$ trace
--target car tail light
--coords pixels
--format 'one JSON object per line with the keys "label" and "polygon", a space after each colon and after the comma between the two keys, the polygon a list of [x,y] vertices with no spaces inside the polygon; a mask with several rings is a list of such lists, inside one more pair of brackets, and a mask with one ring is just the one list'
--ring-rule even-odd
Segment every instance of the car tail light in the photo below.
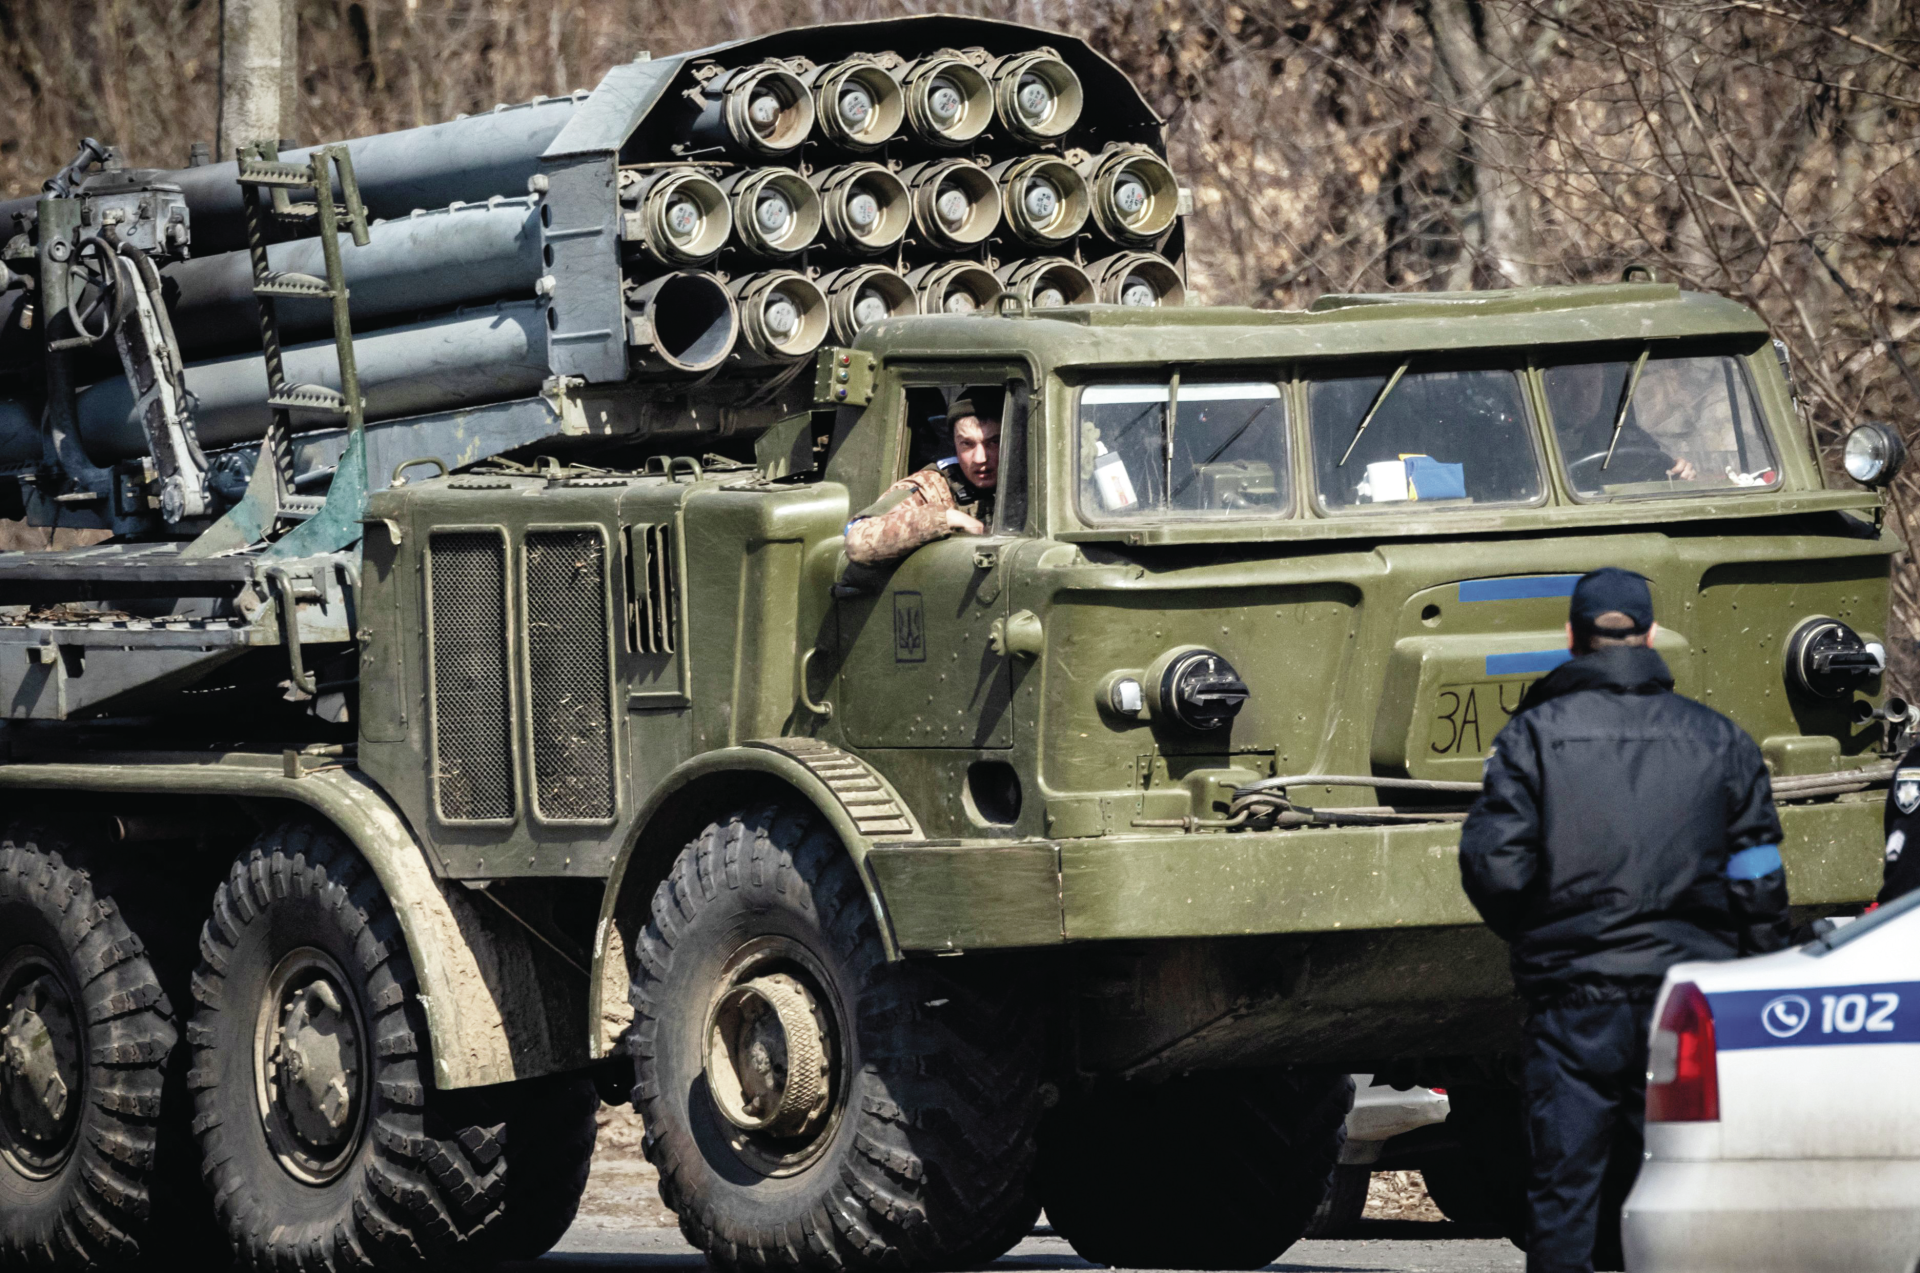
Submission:
{"label": "car tail light", "polygon": [[1683,982],[1672,987],[1651,1040],[1646,1112],[1648,1122],[1689,1122],[1718,1121],[1719,1113],[1715,1028],[1708,1000],[1695,983]]}

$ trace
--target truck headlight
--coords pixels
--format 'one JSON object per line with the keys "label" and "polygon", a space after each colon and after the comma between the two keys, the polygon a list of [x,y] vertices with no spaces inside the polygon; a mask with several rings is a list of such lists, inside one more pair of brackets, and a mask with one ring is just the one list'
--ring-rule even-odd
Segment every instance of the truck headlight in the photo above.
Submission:
{"label": "truck headlight", "polygon": [[1149,673],[1148,686],[1152,695],[1152,710],[1156,719],[1175,721],[1193,730],[1209,731],[1229,725],[1251,695],[1247,686],[1226,657],[1204,647],[1186,647],[1164,654]]}
{"label": "truck headlight", "polygon": [[1902,467],[1906,454],[1906,447],[1897,430],[1885,423],[1869,422],[1858,426],[1848,434],[1843,447],[1843,462],[1848,474],[1855,480],[1870,487],[1883,487],[1891,483]]}
{"label": "truck headlight", "polygon": [[1829,617],[1817,617],[1800,624],[1786,644],[1786,673],[1790,685],[1818,698],[1840,699],[1884,672],[1885,660],[1884,648],[1877,643],[1869,643],[1847,624]]}

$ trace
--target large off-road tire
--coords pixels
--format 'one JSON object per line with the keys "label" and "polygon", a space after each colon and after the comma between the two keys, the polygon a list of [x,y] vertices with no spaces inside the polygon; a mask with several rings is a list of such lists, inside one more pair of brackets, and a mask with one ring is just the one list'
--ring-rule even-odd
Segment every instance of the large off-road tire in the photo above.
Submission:
{"label": "large off-road tire", "polygon": [[571,1220],[593,1140],[579,1128],[591,1082],[584,1078],[448,1092],[433,1088],[429,1038],[413,969],[393,908],[369,868],[335,832],[297,821],[268,832],[234,864],[203,931],[190,1036],[202,1166],[240,1264],[255,1268],[318,1270],[474,1267],[545,1250]]}
{"label": "large off-road tire", "polygon": [[44,830],[17,828],[0,838],[0,1264],[10,1268],[94,1268],[131,1262],[153,1229],[155,1168],[168,1058],[177,1038],[174,1010],[137,935],[129,928],[113,900],[96,892],[91,875],[66,861],[61,838]]}
{"label": "large off-road tire", "polygon": [[1155,1085],[1103,1084],[1069,1096],[1049,1117],[1042,1131],[1041,1195],[1049,1221],[1079,1255],[1093,1263],[1130,1268],[1191,1269],[1261,1269],[1299,1239],[1327,1192],[1342,1144],[1354,1089],[1350,1075],[1265,1069],[1195,1073]]}
{"label": "large off-road tire", "polygon": [[832,831],[812,813],[765,807],[715,822],[683,850],[652,898],[650,915],[631,932],[635,1102],[646,1126],[645,1149],[686,1237],[721,1268],[791,1270],[931,1269],[991,1259],[1019,1238],[1032,1221],[1034,1137],[1040,1114],[1041,1023],[1036,1001],[1017,974],[991,959],[888,964],[862,883]]}

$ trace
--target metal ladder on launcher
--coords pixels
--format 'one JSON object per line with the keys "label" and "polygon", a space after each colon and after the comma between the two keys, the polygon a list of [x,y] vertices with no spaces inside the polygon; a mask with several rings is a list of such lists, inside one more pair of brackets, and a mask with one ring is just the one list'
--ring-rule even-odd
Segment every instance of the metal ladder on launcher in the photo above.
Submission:
{"label": "metal ladder on launcher", "polygon": [[[239,151],[237,179],[243,191],[249,253],[258,305],[272,420],[263,437],[259,457],[242,499],[191,547],[189,556],[219,555],[257,545],[289,526],[264,554],[274,559],[336,552],[359,539],[367,489],[363,401],[359,387],[339,237],[344,227],[357,247],[369,243],[366,217],[346,145],[316,147],[305,165],[280,162],[275,144],[262,141]],[[341,389],[291,382],[286,378],[276,303],[281,297],[329,300]],[[328,412],[346,418],[346,446],[325,497],[300,495],[294,487],[291,414],[295,410]],[[326,271],[326,278],[270,268],[266,233],[269,220],[316,226]],[[293,202],[289,191],[311,191],[312,202]]]}

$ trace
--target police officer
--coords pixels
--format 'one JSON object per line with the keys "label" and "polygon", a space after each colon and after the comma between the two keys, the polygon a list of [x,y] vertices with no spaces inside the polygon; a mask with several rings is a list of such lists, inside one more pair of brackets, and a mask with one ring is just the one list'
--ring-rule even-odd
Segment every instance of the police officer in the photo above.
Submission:
{"label": "police officer", "polygon": [[1883,905],[1920,887],[1920,745],[1907,752],[1897,766],[1888,794],[1884,816],[1886,838],[1882,888],[1875,900]]}
{"label": "police officer", "polygon": [[1527,1269],[1532,1273],[1592,1270],[1598,1237],[1608,1260],[1616,1258],[1618,1210],[1641,1160],[1650,1009],[1667,968],[1684,960],[1719,959],[1785,947],[1789,929],[1779,824],[1761,755],[1751,737],[1725,717],[1672,691],[1673,677],[1651,645],[1656,626],[1648,584],[1633,572],[1608,567],[1581,577],[1573,593],[1567,630],[1571,659],[1534,684],[1496,740],[1486,766],[1484,789],[1464,828],[1459,858],[1465,891],[1490,927],[1510,944],[1511,969],[1528,1014],[1523,1036],[1522,1079],[1531,1162]]}
{"label": "police officer", "polygon": [[848,560],[859,566],[872,566],[904,557],[922,545],[957,533],[982,535],[991,519],[997,484],[1003,389],[979,388],[964,391],[949,406],[946,417],[955,453],[892,484],[873,505],[859,513],[846,527],[845,548]]}

